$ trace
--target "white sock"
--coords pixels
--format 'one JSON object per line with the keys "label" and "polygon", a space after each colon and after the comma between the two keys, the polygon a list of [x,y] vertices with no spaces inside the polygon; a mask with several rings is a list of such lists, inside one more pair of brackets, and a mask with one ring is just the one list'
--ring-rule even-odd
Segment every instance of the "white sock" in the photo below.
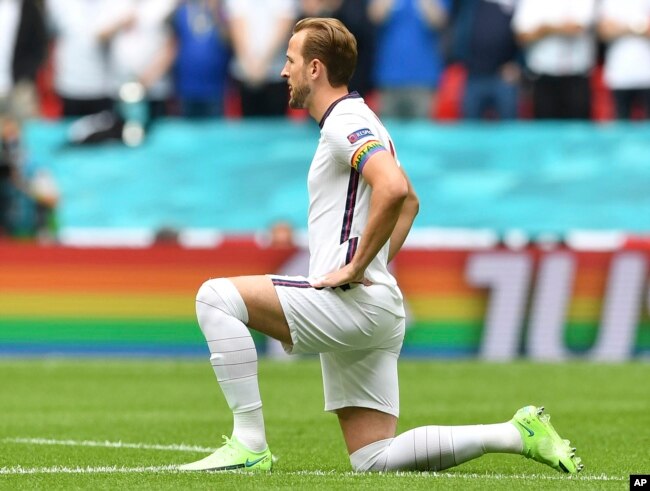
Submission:
{"label": "white sock", "polygon": [[461,426],[428,426],[412,429],[394,438],[375,442],[354,452],[350,457],[353,468],[357,471],[395,471],[400,470],[439,471],[452,467],[481,456],[486,453],[522,453],[523,443],[519,432],[510,422],[500,424]]}
{"label": "white sock", "polygon": [[232,282],[226,279],[213,279],[204,283],[198,292],[196,302],[196,311],[199,324],[208,344],[211,363],[226,400],[233,413],[234,425],[233,434],[245,447],[257,452],[265,450],[267,446],[257,375],[257,354],[253,340],[247,327],[248,314],[244,301]]}
{"label": "white sock", "polygon": [[232,433],[241,443],[254,452],[261,452],[267,448],[267,443],[265,437],[265,428],[262,409],[261,407],[257,409],[245,412],[233,413],[233,418],[234,424]]}

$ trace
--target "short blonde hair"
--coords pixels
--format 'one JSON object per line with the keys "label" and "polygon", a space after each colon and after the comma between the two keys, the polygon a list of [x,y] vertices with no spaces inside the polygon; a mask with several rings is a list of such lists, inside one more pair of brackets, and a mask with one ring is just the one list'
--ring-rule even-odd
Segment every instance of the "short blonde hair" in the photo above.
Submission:
{"label": "short blonde hair", "polygon": [[314,58],[319,60],[327,67],[328,81],[333,87],[348,86],[357,64],[357,43],[355,38],[342,22],[333,18],[306,18],[299,21],[292,30],[294,34],[304,30],[308,31],[303,44],[302,55],[306,63],[311,62]]}

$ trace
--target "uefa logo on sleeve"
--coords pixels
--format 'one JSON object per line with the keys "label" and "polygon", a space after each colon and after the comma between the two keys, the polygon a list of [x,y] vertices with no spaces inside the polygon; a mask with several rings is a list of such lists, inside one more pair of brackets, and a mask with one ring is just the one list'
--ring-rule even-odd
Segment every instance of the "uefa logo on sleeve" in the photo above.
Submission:
{"label": "uefa logo on sleeve", "polygon": [[354,132],[347,136],[348,141],[352,144],[356,143],[359,140],[366,137],[370,136],[374,136],[371,130],[367,128],[363,128]]}

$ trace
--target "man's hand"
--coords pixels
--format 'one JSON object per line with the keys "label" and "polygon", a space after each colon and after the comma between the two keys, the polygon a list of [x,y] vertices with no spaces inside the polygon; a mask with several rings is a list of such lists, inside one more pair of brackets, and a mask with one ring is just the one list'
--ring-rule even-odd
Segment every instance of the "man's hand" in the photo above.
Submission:
{"label": "man's hand", "polygon": [[364,271],[358,271],[354,265],[351,263],[338,270],[322,276],[311,281],[312,286],[316,288],[325,288],[330,287],[332,288],[347,284],[363,284],[368,286],[372,283],[364,277]]}

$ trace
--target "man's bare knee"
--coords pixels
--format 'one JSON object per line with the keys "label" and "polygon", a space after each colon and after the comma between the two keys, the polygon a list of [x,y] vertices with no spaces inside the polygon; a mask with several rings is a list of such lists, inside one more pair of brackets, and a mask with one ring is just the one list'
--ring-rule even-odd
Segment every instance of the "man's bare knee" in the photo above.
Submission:
{"label": "man's bare knee", "polygon": [[397,425],[397,418],[393,415],[369,408],[357,407],[347,407],[337,410],[339,421],[349,454],[353,453],[361,448],[378,441],[389,439],[395,436]]}

